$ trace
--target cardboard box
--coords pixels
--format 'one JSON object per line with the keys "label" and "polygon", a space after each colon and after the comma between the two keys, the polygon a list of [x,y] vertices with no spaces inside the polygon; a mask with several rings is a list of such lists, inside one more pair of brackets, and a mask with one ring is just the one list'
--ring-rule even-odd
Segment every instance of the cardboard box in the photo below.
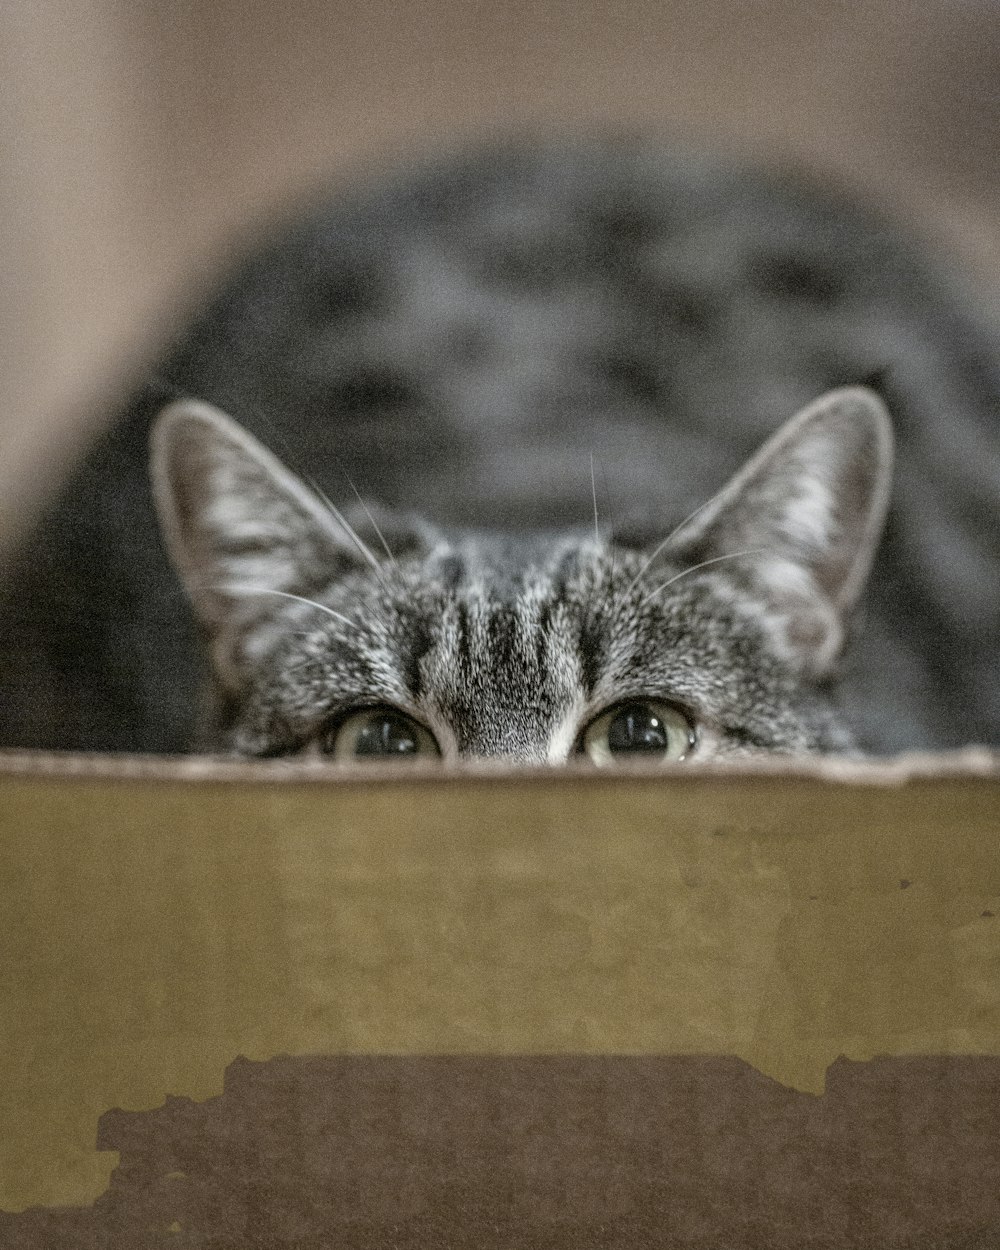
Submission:
{"label": "cardboard box", "polygon": [[642,772],[374,770],[340,773],[319,765],[3,755],[0,779],[0,1247],[419,1247],[980,1248],[1000,1243],[1000,756],[972,750],[950,757]]}

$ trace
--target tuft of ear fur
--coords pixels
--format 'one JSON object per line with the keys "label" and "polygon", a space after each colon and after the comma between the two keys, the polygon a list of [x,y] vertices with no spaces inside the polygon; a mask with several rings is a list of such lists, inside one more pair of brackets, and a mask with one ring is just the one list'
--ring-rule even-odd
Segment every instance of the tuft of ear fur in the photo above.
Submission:
{"label": "tuft of ear fur", "polygon": [[779,649],[806,674],[817,677],[827,673],[846,640],[850,615],[865,586],[883,526],[891,487],[893,444],[890,420],[881,399],[866,388],[850,387],[828,392],[789,420],[708,504],[685,523],[670,544],[671,555],[690,564],[729,559],[729,569],[763,610],[764,618]]}
{"label": "tuft of ear fur", "polygon": [[151,436],[151,474],[154,498],[166,547],[210,642],[217,675],[227,684],[237,681],[242,662],[266,639],[266,623],[288,605],[287,595],[309,597],[329,587],[338,576],[376,557],[352,536],[335,509],[297,478],[267,449],[224,413],[203,402],[187,400],[171,404],[159,416]]}

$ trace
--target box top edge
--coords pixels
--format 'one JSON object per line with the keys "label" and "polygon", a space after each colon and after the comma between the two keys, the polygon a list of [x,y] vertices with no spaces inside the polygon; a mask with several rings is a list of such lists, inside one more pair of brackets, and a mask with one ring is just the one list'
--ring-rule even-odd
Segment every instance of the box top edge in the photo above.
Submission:
{"label": "box top edge", "polygon": [[285,785],[318,785],[346,787],[415,783],[438,786],[470,781],[505,786],[556,782],[571,785],[605,782],[726,782],[771,779],[877,786],[940,779],[1000,782],[1000,751],[977,745],[941,753],[917,752],[882,758],[826,757],[778,757],[737,761],[691,762],[653,768],[639,765],[597,769],[585,764],[554,768],[479,763],[456,766],[428,763],[345,765],[312,760],[250,760],[208,755],[170,756],[72,753],[0,749],[0,781],[12,778],[66,781],[80,780]]}

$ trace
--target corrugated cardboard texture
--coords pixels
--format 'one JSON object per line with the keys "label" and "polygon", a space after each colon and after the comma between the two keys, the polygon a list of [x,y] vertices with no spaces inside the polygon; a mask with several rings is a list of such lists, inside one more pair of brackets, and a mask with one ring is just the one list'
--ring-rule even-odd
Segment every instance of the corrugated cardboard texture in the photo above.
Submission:
{"label": "corrugated cardboard texture", "polygon": [[[106,1187],[117,1156],[93,1150],[98,1119],[114,1108],[137,1112],[160,1106],[169,1094],[202,1101],[220,1093],[225,1070],[240,1056],[261,1062],[279,1055],[565,1056],[560,1080],[575,1080],[584,1056],[732,1056],[724,1065],[698,1069],[724,1102],[733,1079],[766,1090],[819,1094],[837,1057],[1000,1055],[1000,771],[987,755],[969,755],[951,765],[836,765],[791,771],[595,774],[335,776],[320,768],[115,763],[50,765],[27,756],[8,757],[0,781],[0,1209],[91,1203]],[[901,1106],[918,1071],[995,1099],[996,1064],[959,1076],[944,1068],[895,1068]],[[617,1101],[639,1078],[656,1086],[655,1068],[612,1070],[601,1106]],[[122,1150],[121,1117],[104,1117],[100,1147]],[[495,1066],[483,1079],[486,1106],[508,1078]],[[296,1107],[315,1101],[307,1068]],[[664,1089],[687,1080],[668,1064]],[[448,1077],[432,1067],[423,1079],[447,1087]],[[979,1125],[972,1138],[996,1142],[994,1129]]]}

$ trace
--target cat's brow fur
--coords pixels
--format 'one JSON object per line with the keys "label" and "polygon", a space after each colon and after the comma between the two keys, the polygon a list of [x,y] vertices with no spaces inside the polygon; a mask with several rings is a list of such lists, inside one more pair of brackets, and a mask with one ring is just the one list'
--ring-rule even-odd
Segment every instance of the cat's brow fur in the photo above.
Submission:
{"label": "cat's brow fur", "polygon": [[[632,553],[613,555],[583,534],[543,553],[489,540],[441,542],[425,560],[402,562],[386,586],[345,584],[322,598],[354,610],[361,623],[350,629],[303,609],[288,613],[288,631],[256,673],[251,693],[223,738],[227,745],[254,755],[301,750],[342,709],[385,701],[425,721],[449,754],[540,763],[566,760],[584,723],[604,707],[631,696],[677,700],[695,714],[715,753],[732,754],[756,750],[804,751],[845,747],[848,738],[823,700],[795,680],[770,653],[752,612],[741,611],[713,577],[693,578],[666,602],[644,601],[641,585],[626,597],[619,595],[639,563]],[[435,583],[436,566],[448,566],[447,582]],[[499,560],[504,570],[499,580],[493,574]],[[518,576],[505,571],[516,560]]]}
{"label": "cat's brow fur", "polygon": [[[385,688],[464,752],[548,758],[565,750],[577,722],[604,699],[660,689],[699,708],[719,750],[838,748],[854,735],[869,750],[1000,740],[1000,491],[997,423],[1000,347],[987,307],[886,217],[820,180],[734,165],[616,136],[608,141],[503,142],[411,169],[320,204],[234,267],[191,324],[177,324],[154,385],[132,398],[4,576],[0,602],[0,741],[3,745],[168,751],[191,747],[206,673],[192,615],[157,533],[147,469],[149,431],[168,398],[195,396],[228,412],[285,465],[319,530],[258,554],[278,574],[266,595],[210,590],[204,560],[173,550],[217,669],[217,743],[257,752],[288,749],[332,705]],[[782,527],[825,545],[824,477],[795,469],[799,502],[765,534],[712,533],[710,505],[636,576],[677,522],[711,499],[781,424],[828,389],[871,384],[888,404],[898,436],[897,476],[883,542],[857,613],[875,533],[859,534],[810,573],[781,553]],[[350,517],[375,555],[379,574],[335,524],[311,480],[341,509],[358,485],[395,557],[391,561],[362,509]],[[867,492],[871,527],[881,523],[878,487],[851,468],[839,487],[843,507]],[[590,455],[611,496],[594,540]],[[314,599],[352,624],[288,598]],[[530,733],[519,709],[538,707]],[[520,669],[501,674],[512,650]]]}

